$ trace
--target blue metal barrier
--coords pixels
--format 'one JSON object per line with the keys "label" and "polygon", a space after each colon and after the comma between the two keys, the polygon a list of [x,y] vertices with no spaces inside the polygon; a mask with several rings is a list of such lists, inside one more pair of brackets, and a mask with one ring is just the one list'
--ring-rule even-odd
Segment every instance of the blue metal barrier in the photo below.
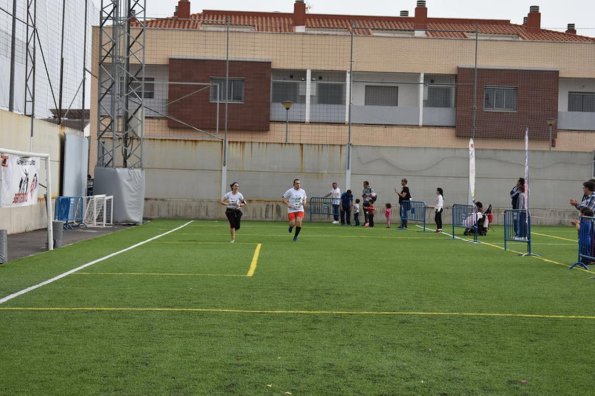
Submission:
{"label": "blue metal barrier", "polygon": [[332,204],[333,198],[313,197],[309,199],[308,204],[309,221],[312,222],[313,220],[313,215],[326,215],[328,220],[333,214],[333,209]]}
{"label": "blue metal barrier", "polygon": [[583,267],[585,269],[589,269],[588,265],[595,261],[595,218],[583,216],[580,220],[579,226],[578,257],[577,261],[568,268],[572,269],[577,266]]}
{"label": "blue metal barrier", "polygon": [[408,222],[418,222],[423,224],[423,230],[426,231],[426,215],[427,207],[425,202],[421,201],[410,201],[410,209],[408,213]]}
{"label": "blue metal barrier", "polygon": [[72,197],[58,196],[55,201],[55,216],[54,220],[58,220],[64,222],[64,228],[70,229],[74,226],[82,224],[84,211],[84,202],[83,197]]}
{"label": "blue metal barrier", "polygon": [[478,239],[478,232],[477,211],[474,205],[454,204],[452,208],[452,239],[456,238],[455,233],[457,227],[465,229],[465,235],[469,235],[468,231],[472,229],[473,239],[476,243]]}
{"label": "blue metal barrier", "polygon": [[507,251],[507,245],[510,241],[526,243],[527,245],[527,254],[531,255],[531,218],[530,213],[526,210],[513,209],[504,211],[504,247]]}

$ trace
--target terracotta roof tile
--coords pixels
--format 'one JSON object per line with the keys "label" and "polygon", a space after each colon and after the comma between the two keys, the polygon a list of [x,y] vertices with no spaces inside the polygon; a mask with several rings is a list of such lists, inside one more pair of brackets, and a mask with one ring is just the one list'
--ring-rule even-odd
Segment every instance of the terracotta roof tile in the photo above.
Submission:
{"label": "terracotta roof tile", "polygon": [[[525,26],[513,24],[508,20],[470,19],[444,18],[428,18],[427,31],[427,36],[438,38],[461,38],[470,37],[476,29],[481,34],[488,34],[510,36],[518,36],[520,40],[535,41],[588,42],[595,42],[595,38],[544,29],[534,32],[529,31]],[[192,14],[189,19],[181,19],[174,17],[146,20],[146,26],[150,28],[163,29],[201,29],[201,25],[226,25],[228,18],[231,26],[250,27],[259,32],[266,32],[285,33],[293,31],[293,13],[202,10],[202,13]],[[414,31],[414,17],[396,17],[345,15],[315,14],[306,14],[306,28],[317,29],[334,29],[349,30],[353,27],[354,35],[373,35],[373,30],[392,31]]]}

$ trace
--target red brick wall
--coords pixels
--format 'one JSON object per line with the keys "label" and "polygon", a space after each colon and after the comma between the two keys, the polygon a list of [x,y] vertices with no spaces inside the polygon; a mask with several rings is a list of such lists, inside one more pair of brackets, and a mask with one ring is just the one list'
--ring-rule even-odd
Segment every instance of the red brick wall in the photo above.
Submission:
{"label": "red brick wall", "polygon": [[[244,78],[244,103],[228,103],[228,130],[259,131],[268,131],[270,118],[271,62],[239,61],[229,61],[229,78]],[[216,127],[216,104],[209,101],[209,89],[202,86],[169,84],[168,93],[168,102],[174,102],[168,105],[168,115],[196,128],[214,131]],[[224,60],[170,59],[169,66],[169,82],[180,82],[210,83],[211,77],[225,78],[226,65]],[[224,130],[225,104],[221,102],[219,110],[220,115],[219,124],[220,131]],[[189,128],[185,124],[168,119],[168,127],[173,128]],[[200,92],[192,93],[200,89]]]}
{"label": "red brick wall", "polygon": [[[547,118],[557,118],[558,110],[559,71],[519,70],[491,69],[478,69],[477,101],[476,138],[490,138],[523,139],[525,128],[529,126],[529,135],[531,139],[544,140],[549,140],[549,129],[546,122]],[[459,68],[457,79],[456,108],[456,135],[460,137],[473,137],[473,94],[474,68]],[[517,110],[513,112],[484,111],[484,89],[487,86],[517,87]],[[554,128],[552,137],[556,137],[555,132]]]}

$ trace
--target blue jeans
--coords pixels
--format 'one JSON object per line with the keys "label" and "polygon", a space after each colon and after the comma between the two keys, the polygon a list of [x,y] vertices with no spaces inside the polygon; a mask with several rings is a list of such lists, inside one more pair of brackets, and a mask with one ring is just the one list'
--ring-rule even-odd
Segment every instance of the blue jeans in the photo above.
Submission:
{"label": "blue jeans", "polygon": [[400,212],[401,226],[407,227],[408,213],[411,207],[411,204],[409,200],[403,200],[400,204]]}

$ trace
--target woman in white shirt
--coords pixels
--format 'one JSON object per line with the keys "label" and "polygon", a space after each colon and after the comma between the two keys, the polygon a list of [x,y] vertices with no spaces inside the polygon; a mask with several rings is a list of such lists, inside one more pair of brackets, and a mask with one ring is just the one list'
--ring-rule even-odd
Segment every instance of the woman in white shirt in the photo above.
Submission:
{"label": "woman in white shirt", "polygon": [[236,230],[240,230],[240,222],[243,214],[241,208],[247,204],[243,196],[239,191],[239,182],[234,182],[230,185],[231,191],[227,192],[222,198],[220,202],[223,205],[227,207],[225,214],[229,221],[231,237],[230,243],[234,243]]}
{"label": "woman in white shirt", "polygon": [[444,205],[443,190],[443,189],[439,187],[436,191],[435,209],[435,213],[436,231],[437,233],[442,232],[442,214]]}

